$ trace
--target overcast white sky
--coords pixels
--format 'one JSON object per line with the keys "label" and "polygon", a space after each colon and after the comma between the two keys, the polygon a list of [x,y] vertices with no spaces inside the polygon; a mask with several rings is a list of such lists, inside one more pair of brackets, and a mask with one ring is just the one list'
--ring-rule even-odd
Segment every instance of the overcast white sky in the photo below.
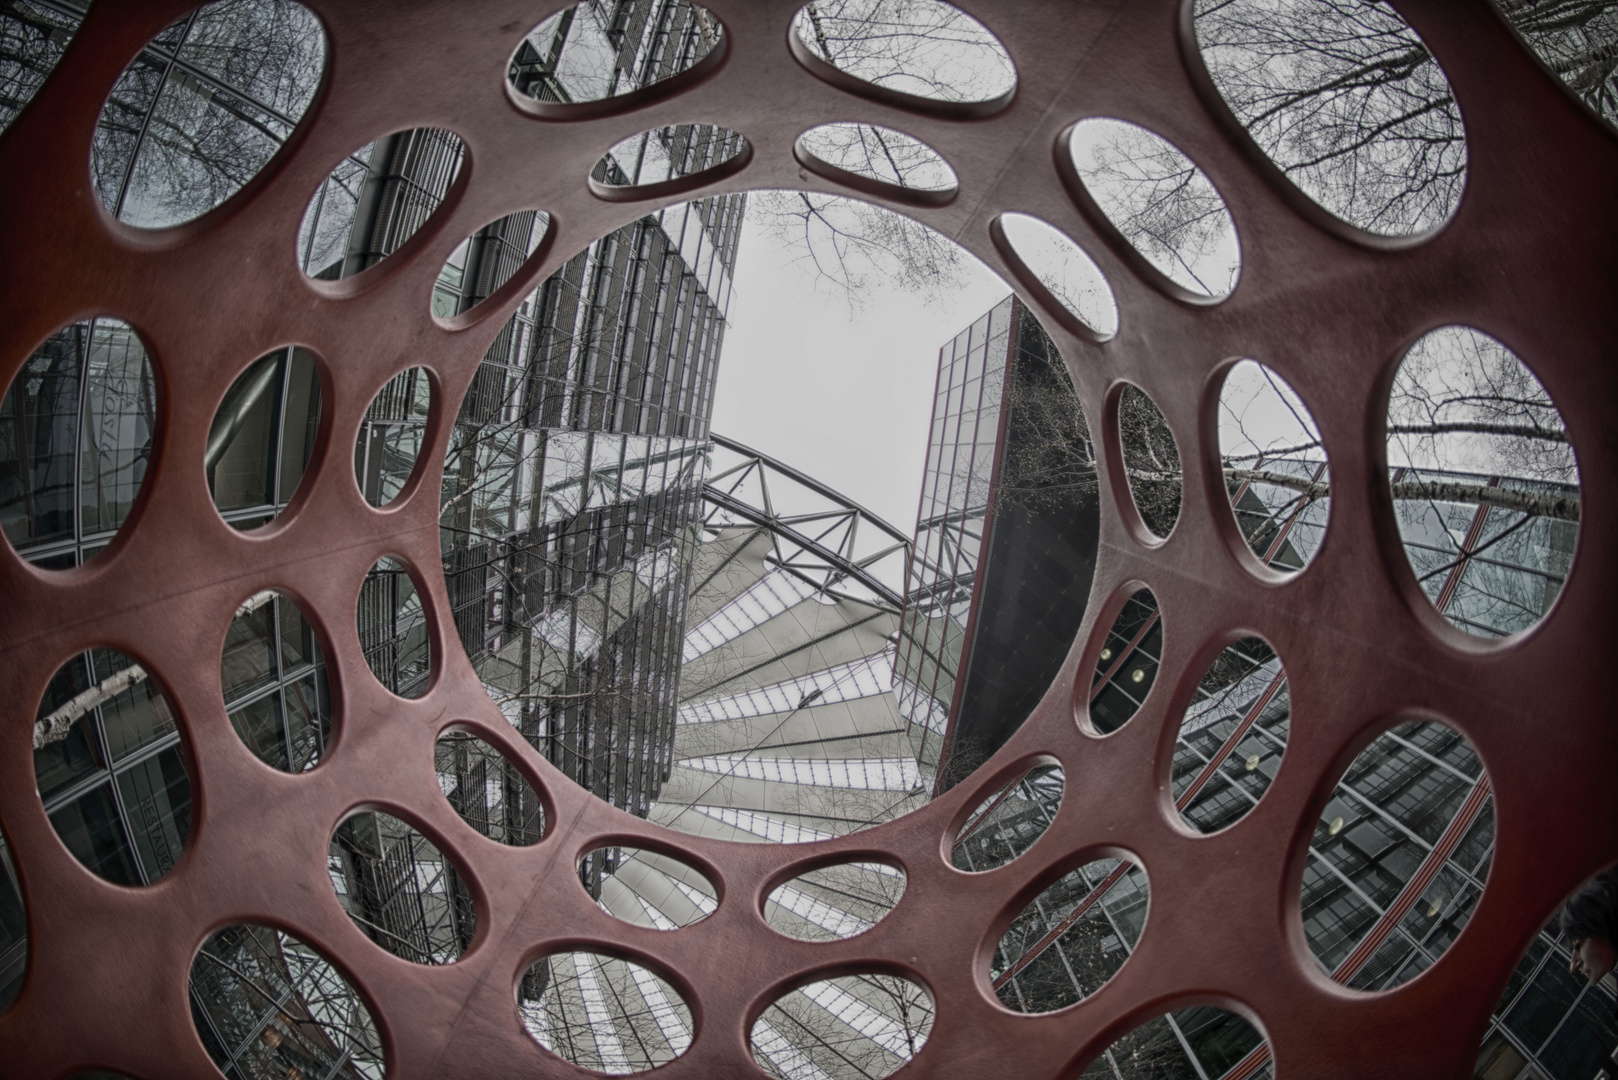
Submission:
{"label": "overcast white sky", "polygon": [[808,473],[909,533],[915,524],[940,347],[1011,291],[995,274],[974,260],[965,285],[942,303],[927,305],[918,297],[895,288],[869,296],[861,311],[852,317],[844,297],[823,284],[817,290],[811,272],[791,264],[792,255],[759,229],[750,212],[744,224],[711,428]]}

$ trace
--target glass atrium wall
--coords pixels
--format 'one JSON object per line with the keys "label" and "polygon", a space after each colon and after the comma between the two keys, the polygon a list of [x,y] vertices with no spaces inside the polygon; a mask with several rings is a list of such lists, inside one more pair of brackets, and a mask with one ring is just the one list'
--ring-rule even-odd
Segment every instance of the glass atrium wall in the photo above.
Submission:
{"label": "glass atrium wall", "polygon": [[901,714],[909,720],[916,759],[930,776],[941,762],[971,612],[979,559],[990,524],[1002,420],[1002,404],[1007,385],[1015,300],[1009,296],[942,348],[920,509],[906,588],[907,603],[895,672]]}

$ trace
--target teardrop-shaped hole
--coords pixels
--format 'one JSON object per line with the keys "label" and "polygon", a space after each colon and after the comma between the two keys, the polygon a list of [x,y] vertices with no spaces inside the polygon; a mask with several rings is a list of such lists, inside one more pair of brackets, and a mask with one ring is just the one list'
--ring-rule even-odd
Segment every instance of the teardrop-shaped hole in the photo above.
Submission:
{"label": "teardrop-shaped hole", "polygon": [[581,882],[605,912],[625,921],[662,930],[672,930],[702,921],[718,907],[718,892],[705,876],[678,859],[650,850],[614,846],[594,849],[583,856],[578,869]]}
{"label": "teardrop-shaped hole", "polygon": [[227,523],[239,530],[253,529],[274,519],[295,496],[314,451],[321,411],[321,381],[312,354],[300,347],[281,348],[260,358],[235,380],[215,413],[204,452],[204,468],[213,502]]}
{"label": "teardrop-shaped hole", "polygon": [[72,324],[51,335],[26,361],[13,379],[0,406],[0,424],[15,434],[0,441],[0,527],[17,554],[46,569],[65,569],[88,561],[107,545],[129,515],[142,490],[152,456],[159,411],[158,389],[144,342],[136,331],[118,319],[102,317]]}
{"label": "teardrop-shaped hole", "polygon": [[413,473],[424,442],[425,432],[435,394],[430,376],[424,367],[412,367],[400,373],[383,386],[369,406],[356,438],[354,464],[357,483],[367,502],[373,506],[386,506],[403,490]]}
{"label": "teardrop-shaped hole", "polygon": [[387,952],[416,964],[437,965],[455,962],[469,946],[476,933],[476,910],[464,874],[447,855],[408,823],[382,812],[362,812],[345,819],[335,831],[329,843],[328,860],[331,882],[346,913],[365,936]]}
{"label": "teardrop-shaped hole", "polygon": [[1438,227],[1453,213],[1464,187],[1468,158],[1462,119],[1446,77],[1420,38],[1390,5],[1364,0],[1324,4],[1313,0],[1198,0],[1193,10],[1196,41],[1214,87],[1260,149],[1312,202],[1355,228],[1383,236],[1413,236]]}
{"label": "teardrop-shaped hole", "polygon": [[914,1059],[929,1038],[934,1020],[934,999],[920,984],[896,975],[866,973],[840,976],[808,984],[777,999],[756,1019],[750,1035],[754,1061],[767,1073],[782,1080],[810,1077],[850,1075],[849,1062],[859,1062],[857,1075],[880,1080]]}
{"label": "teardrop-shaped hole", "polygon": [[1438,961],[1466,925],[1480,898],[1493,860],[1494,812],[1491,781],[1471,744],[1455,729],[1437,722],[1411,722],[1385,732],[1354,760],[1337,784],[1314,829],[1303,873],[1301,910],[1303,931],[1313,957],[1333,980],[1358,990],[1383,991],[1404,983]]}
{"label": "teardrop-shaped hole", "polygon": [[543,956],[525,971],[518,985],[518,1008],[526,1030],[544,1049],[582,1068],[613,1076],[648,1071],[683,1055],[690,1046],[696,1027],[691,1009],[669,980],[643,964],[592,952],[576,951]]}
{"label": "teardrop-shaped hole", "polygon": [[309,201],[297,235],[296,259],[306,274],[321,281],[349,278],[383,261],[414,235],[436,213],[460,172],[466,152],[461,138],[446,130],[423,128],[396,132],[360,148],[339,162]]}
{"label": "teardrop-shaped hole", "polygon": [[1026,269],[1075,317],[1101,339],[1110,338],[1117,333],[1119,322],[1118,306],[1110,286],[1099,268],[1084,250],[1064,233],[1040,219],[1026,214],[1006,213],[998,219],[1007,240]]}
{"label": "teardrop-shaped hole", "polygon": [[1081,1074],[1083,1078],[1138,1080],[1161,1077],[1201,1077],[1249,1080],[1270,1080],[1270,1050],[1262,1034],[1241,1016],[1216,1008],[1207,1006],[1179,1010],[1148,1020],[1114,1042]]}
{"label": "teardrop-shaped hole", "polygon": [[1199,682],[1181,722],[1173,757],[1172,792],[1178,812],[1186,822],[1203,833],[1213,833],[1241,819],[1254,807],[1273,781],[1286,747],[1290,725],[1290,692],[1281,658],[1261,638],[1248,637],[1229,645],[1215,658]]}
{"label": "teardrop-shaped hole", "polygon": [[954,194],[958,182],[955,172],[938,152],[925,143],[902,132],[874,125],[853,123],[834,123],[811,128],[799,137],[795,148],[799,159],[816,171],[834,180],[844,179],[839,173],[874,182],[878,187],[902,189],[894,195],[901,198],[915,195],[935,196]]}
{"label": "teardrop-shaped hole", "polygon": [[1388,459],[1396,519],[1408,564],[1429,601],[1450,624],[1477,636],[1495,638],[1530,629],[1548,613],[1563,589],[1578,537],[1581,508],[1579,469],[1564,421],[1545,388],[1516,354],[1496,339],[1466,326],[1445,326],[1423,336],[1407,352],[1394,379],[1388,407]]}
{"label": "teardrop-shaped hole", "polygon": [[1010,94],[1016,83],[1015,66],[999,39],[984,25],[952,5],[935,0],[909,0],[901,5],[882,0],[839,0],[833,4],[819,3],[801,8],[792,23],[797,40],[813,56],[858,81],[881,90],[935,102],[954,103],[994,103]]}
{"label": "teardrop-shaped hole", "polygon": [[904,892],[907,878],[902,870],[882,863],[840,863],[807,871],[776,887],[765,900],[764,915],[770,927],[787,936],[806,941],[826,941],[850,938],[870,929],[893,909]]}
{"label": "teardrop-shaped hole", "polygon": [[425,693],[432,669],[432,658],[423,601],[414,575],[404,563],[391,557],[384,557],[376,563],[362,583],[357,611],[357,628],[362,649],[369,667],[383,687],[402,697],[415,699]]}
{"label": "teardrop-shaped hole", "polygon": [[1118,429],[1129,491],[1142,522],[1151,533],[1160,538],[1168,537],[1177,521],[1182,501],[1183,476],[1177,443],[1165,417],[1147,394],[1132,384],[1126,384],[1117,400]]}
{"label": "teardrop-shaped hole", "polygon": [[956,834],[951,848],[951,862],[958,869],[970,872],[982,872],[1005,865],[1020,856],[1040,838],[1053,822],[1064,793],[1065,777],[1060,765],[1039,764],[1007,782],[977,806]]}
{"label": "teardrop-shaped hole", "polygon": [[1164,630],[1157,602],[1149,589],[1141,588],[1127,600],[1109,630],[1099,653],[1088,701],[1090,722],[1103,735],[1120,729],[1138,711],[1155,682],[1161,656]]}
{"label": "teardrop-shaped hole", "polygon": [[526,210],[507,215],[483,227],[456,246],[444,263],[434,284],[431,305],[433,317],[447,320],[470,310],[493,294],[512,278],[538,247],[548,229],[550,217],[543,211]]}
{"label": "teardrop-shaped hole", "polygon": [[1122,237],[1159,273],[1192,296],[1223,298],[1235,288],[1242,258],[1234,223],[1224,202],[1205,174],[1183,153],[1161,137],[1137,125],[1109,118],[1091,118],[1074,125],[1069,135],[1069,149],[1074,166],[1089,195]]}
{"label": "teardrop-shaped hole", "polygon": [[221,660],[221,681],[224,703],[231,725],[248,749],[265,764],[282,771],[302,772],[314,767],[324,756],[331,739],[331,701],[323,649],[314,630],[294,600],[274,590],[262,590],[241,603],[226,634]]}
{"label": "teardrop-shaped hole", "polygon": [[1145,872],[1135,861],[1108,858],[1087,863],[1064,876],[1034,899],[1003,934],[990,963],[989,981],[1001,1003],[1022,1013],[1042,1013],[1064,1008],[1094,993],[1121,968],[1137,944],[1147,916],[1149,888]]}
{"label": "teardrop-shaped hole", "polygon": [[387,1069],[383,1043],[367,1003],[322,953],[290,934],[261,924],[241,923],[217,931],[204,942],[190,968],[189,983],[193,1022],[203,1045],[220,1070],[231,1076],[274,1078],[322,1076],[339,1080],[381,1080]]}
{"label": "teardrop-shaped hole", "polygon": [[[685,181],[680,187],[696,186],[732,173],[744,165],[752,153],[748,141],[736,132],[713,124],[681,124],[649,130],[620,141],[600,159],[590,175],[592,190],[610,197],[614,189],[643,188]],[[639,191],[634,197],[644,197]]]}
{"label": "teardrop-shaped hole", "polygon": [[1220,392],[1219,439],[1226,487],[1238,525],[1252,553],[1265,565],[1281,572],[1296,572],[1306,566],[1323,541],[1330,509],[1329,464],[1317,425],[1308,409],[1286,381],[1265,365],[1244,359],[1227,372]]}
{"label": "teardrop-shaped hole", "polygon": [[545,831],[545,814],[542,801],[526,773],[494,746],[465,731],[452,730],[441,736],[435,745],[434,764],[441,791],[460,816],[480,834],[502,845],[525,846],[539,842]]}
{"label": "teardrop-shaped hole", "polygon": [[228,199],[260,172],[290,135],[312,101],[325,69],[326,39],[320,19],[302,5],[286,0],[219,0],[182,17],[146,46],[119,78],[102,109],[91,150],[90,175],[103,206],[119,220],[143,228],[163,228],[193,220]]}
{"label": "teardrop-shaped hole", "polygon": [[75,656],[57,671],[38,706],[33,732],[35,784],[48,816],[61,841],[81,864],[106,880],[130,886],[154,883],[176,865],[189,838],[193,806],[186,751],[174,709],[149,669],[119,651],[97,648]]}

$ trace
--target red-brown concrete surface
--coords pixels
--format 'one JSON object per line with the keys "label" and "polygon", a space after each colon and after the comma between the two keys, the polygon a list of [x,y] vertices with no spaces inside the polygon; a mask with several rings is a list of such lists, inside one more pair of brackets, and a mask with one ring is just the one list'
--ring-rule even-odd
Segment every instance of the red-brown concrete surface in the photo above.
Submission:
{"label": "red-brown concrete surface", "polygon": [[[193,953],[212,930],[243,919],[285,926],[335,960],[377,1015],[393,1078],[583,1075],[537,1047],[520,1027],[512,988],[534,956],[570,944],[646,959],[670,976],[698,1018],[694,1045],[659,1074],[684,1079],[759,1075],[746,1046],[751,1021],[783,989],[838,971],[883,969],[920,979],[938,1002],[932,1039],[902,1075],[1060,1077],[1145,1018],[1198,1002],[1239,1010],[1267,1033],[1279,1078],[1462,1078],[1519,951],[1569,890],[1618,854],[1611,649],[1617,533],[1618,141],[1533,60],[1484,2],[1397,0],[1447,72],[1467,124],[1470,175],[1457,215],[1437,236],[1416,245],[1357,241],[1279,183],[1204,86],[1179,0],[966,2],[1015,59],[1017,93],[992,115],[923,110],[816,76],[788,48],[794,0],[711,0],[729,49],[694,75],[570,119],[512,103],[503,77],[513,49],[557,0],[308,0],[329,34],[328,75],[302,126],[255,182],[198,222],[145,234],[111,222],[88,183],[89,144],[103,97],[144,42],[188,7],[177,0],[99,0],[53,76],[0,142],[0,385],[60,325],[100,313],[129,321],[149,344],[162,393],[154,460],[140,503],[113,547],[85,569],[50,575],[0,551],[0,816],[26,892],[32,953],[22,996],[0,1020],[0,1074],[33,1080],[99,1064],[142,1080],[217,1076],[193,1030],[184,990]],[[815,846],[734,845],[669,834],[599,803],[551,770],[501,719],[457,645],[438,564],[437,490],[447,419],[491,339],[528,288],[595,237],[689,194],[766,187],[833,188],[794,162],[793,140],[815,123],[863,120],[907,131],[939,150],[961,178],[958,197],[911,211],[1016,281],[990,230],[999,212],[1029,211],[1065,230],[1095,256],[1119,297],[1121,334],[1098,347],[1046,310],[1093,424],[1127,377],[1151,393],[1175,431],[1188,469],[1183,509],[1171,540],[1145,544],[1108,438],[1103,538],[1091,606],[1063,673],[1019,735],[981,774],[912,817]],[[1429,329],[1455,321],[1488,331],[1526,359],[1564,413],[1584,477],[1580,542],[1561,602],[1536,631],[1498,645],[1465,637],[1434,615],[1402,556],[1384,471],[1385,392],[1402,349]],[[1302,858],[1317,812],[1346,763],[1395,718],[1443,718],[1477,746],[1497,788],[1498,852],[1482,903],[1457,942],[1433,969],[1391,993],[1364,996],[1329,983],[1308,954],[1297,914]],[[117,647],[149,667],[179,711],[192,762],[195,820],[183,860],[156,885],[126,890],[91,876],[58,842],[35,794],[28,742],[37,701],[56,667],[86,646]],[[1156,288],[1079,209],[1058,174],[1063,129],[1090,114],[1124,117],[1165,135],[1204,168],[1230,206],[1242,239],[1243,279],[1228,302],[1193,307]],[[1330,528],[1309,570],[1285,582],[1263,576],[1235,531],[1218,467],[1215,404],[1223,364],[1257,357],[1294,386],[1319,422],[1334,469]],[[1137,952],[1107,986],[1076,1007],[1042,1017],[1009,1013],[988,990],[985,962],[1003,928],[1037,890],[1081,861],[1122,848],[1142,859],[1152,882],[1151,912]],[[1260,806],[1228,831],[1201,838],[1180,825],[1166,784],[1178,710],[1220,645],[1259,632],[1286,657],[1294,721],[1283,768]],[[465,139],[470,161],[439,214],[382,267],[338,284],[307,281],[292,259],[305,202],[341,156],[388,131],[443,126]],[[367,942],[338,906],[324,865],[327,837],[360,804],[406,817],[468,870],[478,906],[478,937],[459,963],[424,969]],[[276,773],[246,752],[221,707],[218,654],[236,605],[266,586],[292,593],[329,642],[337,735],[327,761],[305,776]],[[261,535],[233,532],[213,511],[200,462],[214,408],[247,363],[290,342],[319,356],[327,395],[319,448],[297,503]],[[894,914],[854,940],[805,944],[771,932],[758,911],[770,885],[826,851],[898,861],[910,883]],[[502,848],[477,836],[438,793],[430,749],[448,724],[464,724],[528,765],[547,797],[550,833],[534,848]],[[578,886],[574,859],[607,840],[677,849],[721,887],[716,914],[668,934],[614,922]],[[613,142],[658,124],[698,121],[737,129],[754,147],[745,168],[636,203],[591,195],[586,173]],[[1020,760],[1038,752],[1061,760],[1069,786],[1055,824],[1027,855],[994,873],[964,875],[946,861],[950,828]],[[424,590],[438,675],[420,701],[393,698],[368,674],[353,616],[362,576],[384,554],[408,561]],[[1084,732],[1074,703],[1117,606],[1139,582],[1155,591],[1165,617],[1164,675],[1136,719],[1105,740]],[[367,402],[391,375],[414,363],[432,370],[438,386],[425,464],[393,507],[370,509],[355,488],[349,450]],[[552,213],[552,236],[511,287],[449,330],[433,323],[428,303],[435,272],[458,240],[498,215],[532,206]]]}

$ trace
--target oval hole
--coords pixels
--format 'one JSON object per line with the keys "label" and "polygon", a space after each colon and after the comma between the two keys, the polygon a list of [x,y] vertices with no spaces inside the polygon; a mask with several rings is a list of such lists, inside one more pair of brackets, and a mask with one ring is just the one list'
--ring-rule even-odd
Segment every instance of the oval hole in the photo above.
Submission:
{"label": "oval hole", "polygon": [[1394,379],[1388,410],[1388,454],[1396,518],[1408,563],[1429,600],[1451,625],[1482,637],[1498,637],[1531,628],[1547,614],[1562,590],[1578,536],[1581,503],[1577,462],[1562,418],[1544,387],[1510,349],[1488,335],[1467,327],[1448,325],[1423,336],[1407,352]]}
{"label": "oval hole", "polygon": [[461,169],[466,153],[461,138],[445,130],[424,128],[395,132],[356,150],[337,165],[308,203],[297,237],[296,257],[301,268],[313,279],[334,280],[351,277],[383,261],[419,230],[442,204]]}
{"label": "oval hole", "polygon": [[5,131],[50,75],[74,36],[82,20],[82,14],[40,6],[12,7],[2,16],[8,56],[27,60],[8,64],[8,99],[0,107],[0,134]]}
{"label": "oval hole", "polygon": [[424,694],[433,664],[425,614],[414,576],[402,562],[385,556],[375,564],[362,585],[357,612],[357,626],[363,652],[374,675],[383,686],[402,697],[415,698]]}
{"label": "oval hole", "polygon": [[1603,58],[1618,52],[1618,20],[1611,2],[1590,3],[1555,16],[1552,9],[1535,4],[1497,3],[1493,6],[1505,16],[1532,52],[1582,100],[1604,118],[1609,125],[1618,126],[1618,87],[1611,63],[1603,64]]}
{"label": "oval hole", "polygon": [[957,834],[952,846],[951,861],[955,868],[970,872],[982,872],[1002,866],[1021,856],[1048,828],[1053,821],[1064,794],[1065,778],[1061,766],[1045,764],[1035,766],[1003,786],[977,806]]}
{"label": "oval hole", "polygon": [[212,423],[204,453],[204,468],[213,502],[228,524],[239,530],[252,529],[274,519],[295,496],[315,448],[321,409],[320,379],[313,356],[305,349],[294,347],[277,350],[259,359],[235,380],[222,401]]}
{"label": "oval hole", "polygon": [[1161,274],[1192,295],[1223,298],[1235,287],[1240,268],[1240,249],[1234,223],[1224,202],[1204,173],[1172,144],[1142,127],[1114,119],[1093,117],[1075,124],[1069,136],[1069,149],[1075,169],[1091,197],[1123,238]]}
{"label": "oval hole", "polygon": [[189,836],[192,806],[187,757],[175,713],[149,670],[119,651],[97,648],[72,658],[57,671],[38,707],[33,733],[35,784],[54,829],[68,849],[87,868],[107,880],[122,885],[145,885],[165,875],[178,861]]}
{"label": "oval hole", "polygon": [[1264,154],[1317,205],[1356,228],[1384,236],[1412,236],[1442,225],[1457,206],[1465,181],[1467,154],[1462,120],[1446,78],[1419,37],[1390,6],[1368,0],[1324,4],[1316,0],[1237,0],[1233,3],[1196,0],[1194,22],[1197,43],[1215,88]]}
{"label": "oval hole", "polygon": [[1119,324],[1119,313],[1114,295],[1104,275],[1087,253],[1064,233],[1040,219],[1022,213],[1006,213],[999,220],[1007,240],[1026,269],[1074,316],[1101,338],[1110,338],[1116,334]]}
{"label": "oval hole", "polygon": [[690,1046],[695,1026],[691,1009],[668,980],[641,964],[590,951],[550,954],[528,968],[519,982],[517,998],[521,1018],[528,1033],[546,1050],[582,1068],[615,1075],[647,1071],[681,1056]]}
{"label": "oval hole", "polygon": [[450,319],[475,307],[510,280],[538,247],[548,228],[550,215],[540,211],[526,210],[505,216],[485,226],[457,245],[441,268],[433,288],[431,311],[437,319]]}
{"label": "oval hole", "polygon": [[1118,400],[1118,427],[1129,490],[1143,523],[1157,538],[1166,538],[1172,531],[1181,508],[1183,481],[1180,457],[1174,435],[1162,413],[1147,394],[1132,384],[1126,384]]}
{"label": "oval hole", "polygon": [[408,483],[422,448],[434,394],[431,380],[425,368],[413,367],[397,375],[380,389],[369,407],[356,439],[354,464],[356,479],[367,502],[378,507],[390,504]]}
{"label": "oval hole", "polygon": [[997,37],[979,22],[952,5],[934,0],[913,0],[899,5],[882,0],[836,0],[832,3],[817,3],[800,9],[793,22],[796,37],[811,54],[857,80],[888,91],[939,102],[970,103],[995,101],[1010,93],[1016,84],[1015,65]]}
{"label": "oval hole", "polygon": [[754,1060],[770,1075],[786,1080],[802,1077],[850,1076],[849,1062],[858,1062],[856,1074],[877,1080],[898,1070],[920,1053],[932,1030],[935,1006],[930,994],[918,983],[898,976],[879,974],[855,974],[814,982],[789,993],[772,1003],[754,1023],[750,1036]]}
{"label": "oval hole", "polygon": [[225,707],[233,728],[246,746],[263,762],[282,771],[301,772],[313,768],[324,756],[331,737],[331,700],[322,645],[299,607],[289,596],[265,589],[248,598],[238,609],[226,636],[221,659],[221,680]]}
{"label": "oval hole", "polygon": [[746,139],[734,131],[712,124],[682,124],[649,130],[620,141],[597,163],[590,176],[592,185],[599,191],[630,187],[647,187],[686,178],[692,187],[704,182],[700,177],[716,179],[727,164],[741,164],[750,150]]}
{"label": "oval hole", "polygon": [[1268,1079],[1269,1047],[1261,1033],[1239,1015],[1211,1007],[1198,1007],[1165,1014],[1144,1023],[1113,1043],[1080,1075],[1084,1078],[1138,1080],[1161,1077],[1189,1077]]}
{"label": "oval hole", "polygon": [[526,35],[509,64],[508,79],[517,93],[541,102],[573,104],[605,100],[652,86],[695,66],[717,48],[723,39],[723,25],[704,8],[679,0],[671,0],[650,13],[643,8],[633,14],[621,6],[597,2],[582,2],[548,17]]}
{"label": "oval hole", "polygon": [[1302,925],[1312,955],[1333,980],[1358,990],[1388,990],[1416,976],[1439,958],[1464,928],[1483,891],[1493,853],[1494,814],[1490,780],[1470,743],[1454,729],[1436,722],[1401,724],[1377,738],[1352,764],[1337,784],[1314,829],[1302,887]]}
{"label": "oval hole", "polygon": [[850,938],[870,929],[893,909],[905,890],[906,878],[902,870],[880,863],[844,863],[812,870],[778,886],[769,894],[764,907],[765,921],[778,932],[800,940],[825,941]]}
{"label": "oval hole", "polygon": [[438,739],[434,750],[435,770],[441,790],[459,815],[481,835],[504,845],[525,846],[537,843],[544,833],[545,817],[542,801],[524,772],[495,747],[464,731],[449,731]]}
{"label": "oval hole", "polygon": [[111,541],[137,501],[151,460],[158,417],[158,389],[144,343],[128,323],[105,317],[72,324],[53,334],[24,363],[0,403],[0,424],[17,434],[0,442],[0,524],[13,548],[26,559],[48,569],[64,569],[88,561]]}
{"label": "oval hole", "polygon": [[1239,528],[1251,551],[1266,566],[1286,573],[1303,569],[1319,548],[1328,522],[1330,498],[1328,461],[1315,420],[1290,386],[1269,367],[1245,359],[1228,371],[1220,392],[1219,437],[1226,487]]}
{"label": "oval hole", "polygon": [[346,913],[365,936],[391,954],[417,964],[438,965],[455,962],[470,944],[476,933],[476,914],[464,875],[447,855],[410,825],[383,812],[362,812],[345,819],[333,833],[327,853],[331,882]]}
{"label": "oval hole", "polygon": [[20,992],[28,961],[28,943],[26,910],[18,877],[7,844],[0,837],[0,1016],[11,1005]]}
{"label": "oval hole", "polygon": [[925,193],[953,193],[957,186],[957,175],[944,159],[926,143],[893,129],[868,124],[835,123],[818,126],[803,133],[797,143],[800,159],[811,165],[831,166],[830,178],[838,179],[834,171],[842,171],[884,186]]}
{"label": "oval hole", "polygon": [[120,221],[143,228],[162,228],[193,220],[235,194],[267,164],[305,113],[319,85],[325,67],[326,39],[320,20],[306,8],[289,0],[221,0],[195,10],[160,33],[122,73],[102,109],[91,150],[90,176],[102,203]]}
{"label": "oval hole", "polygon": [[386,1070],[383,1044],[369,1008],[353,987],[322,953],[290,934],[259,924],[243,923],[222,929],[206,939],[191,965],[189,981],[193,1023],[205,1049],[223,1073],[248,1077],[320,1076],[350,1080],[381,1080]]}
{"label": "oval hole", "polygon": [[1135,715],[1154,684],[1162,651],[1163,626],[1155,596],[1145,588],[1134,593],[1126,603],[1109,630],[1099,655],[1089,695],[1089,714],[1092,725],[1103,735],[1115,731]]}
{"label": "oval hole", "polygon": [[1212,833],[1237,821],[1256,805],[1274,779],[1287,743],[1290,724],[1290,693],[1281,659],[1262,639],[1250,636],[1225,648],[1214,660],[1198,684],[1181,722],[1174,752],[1172,790],[1176,808],[1186,822],[1203,833]]}
{"label": "oval hole", "polygon": [[580,881],[604,911],[623,921],[669,931],[693,924],[711,915],[718,905],[718,893],[706,877],[681,861],[650,850],[608,846],[588,852],[579,864]]}
{"label": "oval hole", "polygon": [[1147,916],[1149,888],[1144,870],[1135,862],[1108,858],[1091,862],[1073,871],[1040,894],[1018,916],[1002,936],[989,968],[990,983],[1002,1004],[1020,1013],[1050,1012],[1075,1003],[1094,993],[1122,967],[1138,941]]}

